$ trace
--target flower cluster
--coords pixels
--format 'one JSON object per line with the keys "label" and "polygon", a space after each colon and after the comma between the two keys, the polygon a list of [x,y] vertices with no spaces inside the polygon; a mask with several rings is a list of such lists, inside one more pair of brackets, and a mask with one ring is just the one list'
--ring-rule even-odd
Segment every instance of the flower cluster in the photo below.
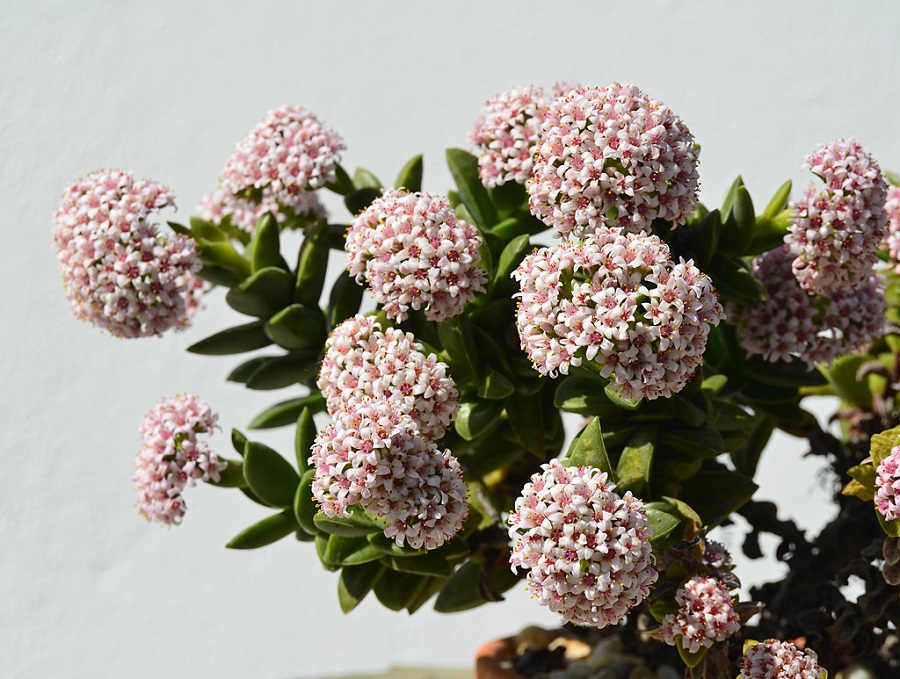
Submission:
{"label": "flower cluster", "polygon": [[900,187],[892,186],[888,188],[885,206],[885,210],[887,222],[887,229],[883,245],[888,252],[893,264],[895,271],[900,275]]}
{"label": "flower cluster", "polygon": [[205,442],[198,440],[198,434],[209,434],[216,428],[217,417],[206,403],[189,394],[164,399],[151,410],[141,423],[139,432],[143,439],[143,447],[135,461],[136,470],[133,480],[138,496],[138,512],[147,519],[168,525],[180,523],[186,510],[182,494],[185,487],[200,481],[218,481],[227,463],[221,461]]}
{"label": "flower cluster", "polygon": [[764,642],[747,643],[741,663],[741,671],[738,679],[822,679],[826,674],[825,670],[818,665],[815,653],[798,650],[794,644],[774,639],[769,639]]}
{"label": "flower cluster", "polygon": [[336,327],[327,341],[325,354],[316,384],[326,399],[328,412],[334,416],[352,398],[386,398],[402,405],[402,409],[414,420],[423,438],[432,441],[439,439],[454,418],[459,407],[457,390],[454,381],[447,373],[447,366],[432,353],[426,355],[412,334],[391,328],[382,332],[380,323],[371,318],[359,315],[346,320]]}
{"label": "flower cluster", "polygon": [[457,219],[446,198],[424,192],[412,193],[395,189],[387,189],[352,221],[346,237],[345,247],[349,273],[361,283],[366,280],[377,302],[381,303],[388,316],[402,321],[407,317],[409,309],[423,309],[427,320],[440,322],[461,313],[464,307],[476,294],[485,290],[486,276],[480,265],[481,259],[478,249],[483,241],[475,227]]}
{"label": "flower cluster", "polygon": [[299,197],[302,192],[321,187],[335,178],[335,169],[340,153],[345,147],[343,140],[335,131],[321,123],[316,116],[304,108],[284,106],[267,114],[245,139],[239,142],[226,164],[221,177],[222,187],[233,195],[253,188],[263,190],[262,202],[276,201],[288,207],[304,206],[309,199]]}
{"label": "flower cluster", "polygon": [[692,578],[676,591],[675,598],[680,610],[677,614],[668,614],[662,619],[661,626],[666,643],[673,646],[680,642],[683,648],[692,653],[698,652],[701,647],[709,647],[717,641],[722,641],[740,631],[740,620],[734,608],[727,586],[712,577],[702,575]]}
{"label": "flower cluster", "polygon": [[890,454],[881,461],[877,468],[876,485],[877,489],[874,501],[877,509],[887,522],[900,518],[900,446],[892,449]]}
{"label": "flower cluster", "polygon": [[204,284],[194,273],[200,268],[195,241],[183,235],[161,233],[147,219],[153,212],[174,204],[174,196],[167,187],[150,180],[135,180],[129,171],[97,171],[75,182],[67,188],[55,216],[54,238],[67,296],[77,316],[119,337],[131,338],[159,335],[171,328],[182,329],[199,306]]}
{"label": "flower cluster", "polygon": [[318,434],[309,461],[315,468],[312,490],[324,513],[329,516],[347,516],[353,506],[358,505],[386,522],[385,534],[401,546],[406,542],[413,548],[435,549],[454,536],[461,527],[468,513],[466,490],[459,463],[448,451],[441,451],[420,436],[413,420],[403,412],[402,404],[390,398],[376,400],[351,398],[334,416],[334,421]]}
{"label": "flower cluster", "polygon": [[706,539],[703,542],[704,550],[702,556],[703,562],[714,569],[721,569],[730,567],[733,563],[732,558],[730,553],[724,545],[714,540]]}
{"label": "flower cluster", "polygon": [[683,389],[702,360],[710,325],[716,325],[724,317],[711,283],[690,261],[672,265],[668,246],[654,235],[624,233],[619,229],[601,229],[590,238],[538,250],[526,257],[513,275],[520,285],[517,325],[522,346],[538,371],[553,376],[558,372],[567,374],[570,366],[580,366],[584,360],[598,364],[601,376],[613,378],[613,387],[627,398],[665,398]]}
{"label": "flower cluster", "polygon": [[608,87],[575,89],[552,101],[543,112],[532,178],[528,183],[531,212],[561,235],[584,235],[604,226],[621,227],[633,232],[648,230],[655,218],[681,225],[697,205],[699,180],[697,169],[698,150],[688,129],[670,109],[660,102],[649,98],[635,86],[614,84]]}
{"label": "flower cluster", "polygon": [[289,203],[280,205],[271,192],[264,189],[259,202],[252,199],[236,196],[227,190],[221,188],[202,197],[197,207],[197,213],[200,218],[219,225],[226,216],[231,216],[231,224],[248,233],[252,233],[259,218],[266,213],[272,213],[279,224],[284,225],[288,219],[288,215],[283,208],[286,208],[299,217],[306,217],[317,220],[327,218],[326,210],[319,200],[316,193],[309,191],[302,191],[292,196]]}
{"label": "flower cluster", "polygon": [[877,162],[854,140],[840,140],[821,145],[806,160],[806,166],[825,183],[820,189],[815,183],[810,184],[801,199],[793,206],[790,232],[785,239],[796,258],[793,264],[794,274],[803,288],[811,293],[825,295],[848,288],[855,288],[866,283],[877,260],[876,251],[884,239],[886,224],[885,204],[887,187]]}
{"label": "flower cluster", "polygon": [[546,95],[541,87],[520,87],[500,94],[487,101],[468,138],[473,151],[478,156],[479,176],[484,186],[492,188],[510,181],[523,184],[530,178],[537,141],[537,129],[540,122],[539,111],[546,103]]}
{"label": "flower cluster", "polygon": [[737,308],[729,308],[729,318],[739,324],[739,341],[749,355],[759,354],[767,361],[799,359],[811,367],[820,362],[830,362],[836,357],[862,349],[883,332],[885,305],[883,284],[874,273],[855,289],[847,288],[832,293],[830,299],[811,295],[802,288],[792,273],[793,256],[786,245],[763,254],[755,259],[752,266],[754,275],[763,285],[767,294],[766,299]]}
{"label": "flower cluster", "polygon": [[631,609],[645,598],[658,575],[652,564],[651,533],[642,502],[632,497],[629,491],[621,498],[607,482],[606,474],[591,467],[566,467],[554,458],[542,466],[543,472],[534,474],[515,503],[514,510],[509,517],[509,533],[514,542],[510,559],[513,569],[522,568],[527,570],[528,587],[541,604],[562,615],[565,622],[601,628],[619,623]]}

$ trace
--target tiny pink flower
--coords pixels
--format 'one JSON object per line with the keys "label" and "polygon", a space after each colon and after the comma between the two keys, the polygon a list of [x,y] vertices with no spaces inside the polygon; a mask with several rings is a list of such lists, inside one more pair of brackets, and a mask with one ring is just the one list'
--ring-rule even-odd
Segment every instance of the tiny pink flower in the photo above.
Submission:
{"label": "tiny pink flower", "polygon": [[817,656],[811,651],[798,650],[792,643],[769,638],[764,642],[755,642],[747,647],[741,660],[741,671],[738,679],[823,679],[828,674],[817,662]]}
{"label": "tiny pink flower", "polygon": [[225,217],[230,215],[232,225],[248,233],[252,233],[259,218],[266,213],[271,213],[280,225],[291,224],[291,217],[307,218],[315,220],[327,218],[327,214],[324,207],[319,201],[316,194],[310,191],[301,191],[290,197],[290,202],[280,203],[275,198],[269,187],[261,190],[261,196],[258,201],[248,198],[236,196],[226,189],[221,188],[202,197],[197,207],[197,213],[199,217],[214,224],[219,225]]}
{"label": "tiny pink flower", "polygon": [[316,384],[325,397],[328,411],[334,417],[351,398],[387,398],[399,404],[404,412],[414,420],[423,438],[432,441],[439,439],[453,420],[459,407],[457,390],[453,379],[447,374],[448,366],[431,353],[426,354],[413,335],[393,328],[382,331],[380,323],[371,318],[359,315],[346,320],[336,327],[326,342],[326,350]]}
{"label": "tiny pink flower", "polygon": [[622,498],[614,492],[614,485],[607,483],[607,475],[592,467],[565,467],[554,458],[526,484],[509,517],[509,534],[513,542],[510,560],[514,573],[518,568],[526,569],[528,588],[541,604],[562,615],[564,622],[600,628],[620,623],[632,608],[644,600],[657,578],[650,543],[651,532],[642,503],[627,492]]}
{"label": "tiny pink flower", "polygon": [[520,285],[517,325],[522,346],[538,371],[553,377],[587,361],[597,363],[600,375],[611,378],[613,387],[627,398],[659,399],[681,391],[700,364],[710,326],[718,324],[724,315],[710,281],[690,261],[673,264],[667,245],[654,235],[624,233],[621,229],[601,229],[583,240],[562,242],[551,248],[541,248],[525,258],[513,275]]}
{"label": "tiny pink flower", "polygon": [[712,577],[701,575],[693,578],[677,590],[675,598],[679,606],[679,613],[666,615],[662,621],[661,626],[666,643],[673,646],[680,643],[682,647],[692,653],[698,652],[701,647],[710,647],[716,642],[724,640],[740,631],[741,625],[726,585]]}
{"label": "tiny pink flower", "polygon": [[138,511],[146,519],[169,525],[180,523],[185,512],[185,505],[182,494],[185,487],[199,481],[218,481],[227,463],[220,460],[204,441],[198,440],[198,434],[210,434],[217,426],[217,416],[206,403],[191,395],[179,395],[162,400],[149,412],[140,425],[139,432],[143,439],[143,447],[135,461],[136,470],[133,480],[138,496]]}
{"label": "tiny pink flower", "polygon": [[876,251],[886,236],[886,217],[885,206],[887,186],[877,162],[853,139],[821,144],[806,160],[806,167],[823,181],[823,185],[810,184],[799,201],[792,205],[791,229],[785,240],[794,256],[793,271],[801,286],[810,293],[824,295],[866,284],[872,274],[872,269],[877,260]]}
{"label": "tiny pink flower", "polygon": [[900,446],[891,449],[891,453],[880,462],[877,468],[876,485],[877,489],[874,500],[876,508],[886,521],[890,521],[900,518]]}
{"label": "tiny pink flower", "polygon": [[440,322],[462,313],[464,306],[485,289],[487,279],[481,264],[479,249],[482,239],[475,227],[457,219],[446,198],[424,192],[412,193],[396,189],[385,189],[382,196],[376,199],[351,222],[345,241],[348,272],[361,284],[367,282],[377,302],[381,304],[388,317],[402,321],[407,318],[410,309],[422,310],[429,321]]}
{"label": "tiny pink flower", "polygon": [[67,187],[55,216],[54,238],[67,296],[77,317],[120,337],[131,338],[159,335],[170,329],[183,330],[199,306],[205,284],[196,274],[201,266],[194,240],[179,234],[162,232],[147,220],[154,212],[174,204],[174,196],[166,186],[150,180],[135,180],[130,172],[97,170]]}
{"label": "tiny pink flower", "polygon": [[661,102],[649,98],[636,87],[617,83],[607,87],[569,90],[548,104],[543,111],[532,177],[527,184],[532,213],[563,237],[569,234],[582,236],[602,227],[620,227],[632,232],[649,231],[652,221],[659,219],[678,225],[683,224],[697,205],[699,180],[697,171],[698,148],[685,124]]}

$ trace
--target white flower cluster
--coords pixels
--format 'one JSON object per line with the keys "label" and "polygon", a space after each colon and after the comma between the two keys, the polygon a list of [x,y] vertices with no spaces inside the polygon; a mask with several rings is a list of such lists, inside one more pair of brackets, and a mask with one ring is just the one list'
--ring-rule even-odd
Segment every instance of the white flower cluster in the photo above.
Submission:
{"label": "white flower cluster", "polygon": [[139,432],[143,439],[143,447],[136,459],[136,471],[133,479],[138,495],[138,511],[144,518],[168,525],[180,523],[185,512],[185,506],[182,494],[185,487],[200,481],[218,481],[227,463],[220,461],[215,452],[210,450],[206,442],[198,440],[198,434],[209,434],[216,428],[217,416],[205,402],[189,395],[180,395],[161,400],[147,415],[140,425]]}
{"label": "white flower cluster", "polygon": [[642,601],[657,578],[650,543],[651,533],[642,502],[632,497],[630,492],[620,497],[607,482],[606,474],[589,467],[566,467],[554,458],[526,484],[509,517],[509,533],[513,543],[510,561],[514,572],[519,568],[527,570],[528,587],[541,604],[562,615],[565,622],[601,628],[619,623],[633,607]]}
{"label": "white flower cluster", "polygon": [[654,235],[624,233],[619,229],[602,229],[582,241],[567,241],[550,248],[542,248],[527,256],[512,276],[520,283],[517,325],[522,346],[538,371],[554,376],[588,360],[597,363],[601,376],[613,378],[613,387],[627,398],[665,398],[683,389],[702,360],[710,325],[716,325],[724,317],[711,283],[691,262],[671,263],[668,246]]}
{"label": "white flower cluster", "polygon": [[374,400],[350,398],[334,416],[334,421],[319,433],[311,450],[310,463],[316,468],[312,491],[326,516],[346,516],[356,504],[387,523],[384,534],[402,546],[405,542],[414,548],[436,549],[453,537],[461,527],[468,513],[466,490],[458,461],[447,451],[441,451],[420,436],[415,423],[402,409],[402,404],[391,398]]}
{"label": "white flower cluster", "polygon": [[863,349],[883,332],[885,305],[883,284],[874,272],[855,288],[844,288],[831,293],[829,298],[810,295],[800,285],[792,271],[793,256],[787,246],[763,253],[752,264],[753,273],[765,288],[767,296],[764,300],[729,309],[728,317],[739,326],[739,342],[749,355],[760,355],[768,361],[800,359],[811,368],[821,362],[829,362],[839,356]]}
{"label": "white flower cluster", "polygon": [[883,245],[888,252],[893,264],[895,272],[900,274],[900,187],[890,186],[887,192],[887,197],[885,205],[885,210],[887,218],[887,230]]}
{"label": "white flower cluster", "polygon": [[806,160],[806,166],[824,182],[820,189],[815,183],[810,184],[803,196],[792,208],[791,229],[785,240],[794,256],[793,271],[801,286],[810,293],[825,295],[866,284],[872,274],[872,269],[877,260],[876,251],[885,237],[886,227],[885,206],[887,187],[877,162],[853,139],[821,144]]}
{"label": "white flower cluster", "polygon": [[389,317],[402,321],[408,316],[409,309],[423,309],[427,320],[440,322],[461,313],[465,305],[474,299],[475,294],[485,290],[486,276],[482,269],[479,251],[482,239],[475,227],[457,219],[446,198],[424,192],[412,193],[396,189],[387,189],[352,221],[345,240],[348,271],[360,283],[367,281],[370,289]]}
{"label": "white flower cluster", "polygon": [[726,585],[712,577],[701,575],[691,579],[678,589],[675,596],[679,609],[679,613],[666,615],[660,624],[666,643],[673,646],[681,642],[682,647],[692,653],[698,652],[701,647],[708,647],[739,632],[741,627],[739,618],[735,610]]}
{"label": "white flower cluster", "polygon": [[876,470],[876,492],[874,500],[876,508],[887,522],[900,518],[900,446],[891,449],[891,453],[880,462]]}
{"label": "white flower cluster", "polygon": [[447,373],[447,366],[432,353],[426,355],[412,334],[389,327],[382,332],[380,323],[371,318],[359,315],[346,320],[336,327],[327,341],[325,354],[316,384],[326,399],[328,412],[333,416],[352,398],[386,398],[403,403],[403,409],[416,423],[422,437],[429,441],[440,439],[455,416],[459,406],[457,389],[453,380]]}
{"label": "white flower cluster", "polygon": [[748,645],[741,661],[741,671],[738,679],[823,679],[827,674],[823,668],[818,665],[816,655],[810,651],[798,650],[794,644],[774,639],[769,639],[764,642],[758,642]]}
{"label": "white flower cluster", "polygon": [[147,220],[153,212],[174,204],[174,196],[168,188],[151,180],[135,180],[129,171],[97,171],[75,182],[67,188],[55,217],[54,237],[67,296],[78,318],[87,321],[119,337],[132,338],[160,335],[170,329],[183,329],[199,306],[204,283],[194,274],[201,268],[195,242],[186,236],[161,232]]}
{"label": "white flower cluster", "polygon": [[549,103],[543,111],[536,156],[533,164],[532,177],[527,184],[532,213],[554,229],[559,236],[588,234],[600,227],[621,227],[633,232],[648,230],[654,220],[661,219],[676,225],[682,224],[697,205],[699,180],[697,169],[698,148],[685,124],[664,104],[645,95],[636,86],[616,84],[607,87],[574,89]]}

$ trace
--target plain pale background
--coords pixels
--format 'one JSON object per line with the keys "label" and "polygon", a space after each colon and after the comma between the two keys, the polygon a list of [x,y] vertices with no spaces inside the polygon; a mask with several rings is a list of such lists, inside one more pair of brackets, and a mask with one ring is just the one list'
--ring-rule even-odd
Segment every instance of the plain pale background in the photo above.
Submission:
{"label": "plain pale background", "polygon": [[[489,95],[523,84],[634,82],[679,113],[701,144],[702,199],[716,205],[739,171],[759,205],[788,177],[805,186],[802,158],[819,142],[855,135],[888,168],[900,168],[898,67],[900,8],[895,2],[530,2],[174,2],[9,2],[0,2],[0,176],[5,242],[2,251],[2,390],[0,405],[0,674],[4,677],[315,677],[403,664],[466,666],[479,643],[532,623],[553,624],[518,588],[505,603],[447,617],[425,610],[413,617],[382,610],[373,598],[347,617],[339,613],[334,575],[321,570],[311,547],[288,539],[264,550],[239,553],[222,548],[231,536],[266,513],[235,492],[204,487],[191,490],[184,525],[169,531],[146,523],[135,512],[131,480],[139,420],[161,396],[193,392],[211,402],[225,430],[244,426],[263,407],[290,394],[252,393],[223,380],[236,360],[187,355],[184,347],[214,331],[242,321],[215,292],[192,329],[160,340],[119,341],[73,319],[63,294],[50,236],[51,218],[66,184],[94,169],[121,167],[172,185],[185,220],[201,195],[213,188],[230,149],[268,110],[283,104],[305,105],[346,137],[345,167],[366,166],[389,181],[408,157],[425,152],[425,189],[444,192],[450,184],[442,149],[465,144],[465,134]],[[834,483],[805,461],[798,441],[776,437],[761,467],[762,497],[790,496],[782,513],[815,530],[830,514],[826,500]],[[772,564],[740,572],[746,583],[779,571]],[[289,453],[289,436],[281,431],[257,437]],[[212,439],[220,451],[230,453],[227,434]],[[736,549],[741,535],[733,529],[724,535]]]}

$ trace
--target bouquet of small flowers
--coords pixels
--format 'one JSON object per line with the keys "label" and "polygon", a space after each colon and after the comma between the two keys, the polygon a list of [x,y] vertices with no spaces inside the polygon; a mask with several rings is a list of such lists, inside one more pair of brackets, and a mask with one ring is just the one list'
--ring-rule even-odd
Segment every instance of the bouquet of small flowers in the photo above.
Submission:
{"label": "bouquet of small flowers", "polygon": [[[94,171],[65,189],[53,232],[66,293],[78,317],[123,338],[147,337],[186,327],[210,287],[225,287],[227,304],[245,319],[189,347],[197,355],[246,355],[226,378],[256,390],[287,390],[283,399],[252,418],[247,428],[295,427],[295,451],[288,457],[232,428],[233,454],[212,450],[204,437],[220,426],[211,406],[189,394],[163,400],[144,418],[134,480],[139,511],[147,520],[178,525],[185,515],[185,489],[199,481],[234,489],[272,514],[237,533],[227,547],[254,550],[292,535],[338,577],[338,603],[348,613],[371,593],[387,608],[414,612],[431,601],[438,612],[460,611],[498,600],[520,582],[567,625],[617,647],[649,671],[681,665],[691,677],[817,678],[848,667],[882,678],[900,673],[900,327],[900,191],[867,150],[852,138],[821,144],[805,159],[811,182],[794,200],[787,181],[760,211],[738,177],[718,209],[699,203],[699,146],[678,114],[634,86],[616,83],[602,88],[560,83],[549,89],[522,86],[488,100],[468,136],[469,151],[451,147],[445,156],[456,187],[441,195],[422,190],[423,157],[413,157],[389,185],[362,167],[351,174],[341,165],[342,137],[301,106],[272,110],[235,148],[220,175],[219,188],[202,199],[189,223],[154,224],[155,213],[175,203],[170,188],[124,171]],[[824,456],[841,479],[838,515],[817,538],[809,538],[770,503],[753,500],[757,464],[776,428],[808,440],[811,454]],[[742,548],[751,559],[761,556],[759,535],[774,534],[788,577],[752,589],[752,601],[738,601],[739,581],[728,550],[707,534],[738,516],[750,527]],[[829,433],[803,405],[806,396],[837,395],[839,434]],[[319,198],[323,190],[341,196],[349,215],[332,218]],[[302,231],[299,253],[282,250],[282,232]],[[580,428],[568,447],[562,412],[579,416]],[[330,251],[343,252],[346,271],[328,272]],[[865,592],[849,599],[844,587],[855,575]]]}

